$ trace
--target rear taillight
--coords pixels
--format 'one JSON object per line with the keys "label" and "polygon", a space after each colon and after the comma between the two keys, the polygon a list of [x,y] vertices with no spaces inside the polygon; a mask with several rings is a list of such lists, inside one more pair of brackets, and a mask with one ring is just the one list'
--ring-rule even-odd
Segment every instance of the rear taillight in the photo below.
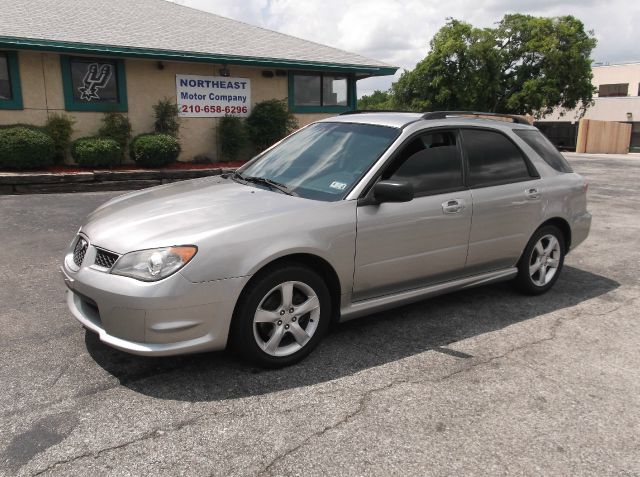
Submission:
{"label": "rear taillight", "polygon": [[587,193],[589,185],[589,184],[588,180],[585,179],[583,188],[583,192],[586,193]]}

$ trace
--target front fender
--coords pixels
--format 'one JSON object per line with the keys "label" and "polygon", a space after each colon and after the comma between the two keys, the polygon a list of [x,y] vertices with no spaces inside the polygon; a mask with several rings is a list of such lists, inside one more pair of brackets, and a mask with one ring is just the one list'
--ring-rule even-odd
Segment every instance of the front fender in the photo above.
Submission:
{"label": "front fender", "polygon": [[310,209],[292,211],[272,217],[265,217],[258,221],[254,221],[217,232],[199,246],[198,256],[180,272],[190,281],[199,282],[252,275],[269,263],[289,255],[303,253],[317,256],[328,262],[334,269],[340,280],[343,293],[351,290],[354,264],[356,229],[356,201],[339,201],[328,203],[322,203]]}

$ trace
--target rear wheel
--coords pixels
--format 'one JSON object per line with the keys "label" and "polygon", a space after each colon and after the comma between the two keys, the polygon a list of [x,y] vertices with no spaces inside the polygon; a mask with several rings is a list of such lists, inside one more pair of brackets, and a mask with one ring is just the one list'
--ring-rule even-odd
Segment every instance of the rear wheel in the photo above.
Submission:
{"label": "rear wheel", "polygon": [[515,280],[516,287],[524,293],[534,295],[545,293],[552,287],[559,277],[564,262],[565,248],[564,234],[554,225],[548,225],[540,228],[535,232],[527,245],[518,265],[518,274]]}
{"label": "rear wheel", "polygon": [[232,341],[235,348],[242,356],[261,366],[268,367],[280,367],[292,364],[307,356],[319,342],[326,331],[330,320],[331,302],[329,291],[322,278],[312,271],[299,265],[294,264],[259,275],[240,299],[234,320],[232,334]]}

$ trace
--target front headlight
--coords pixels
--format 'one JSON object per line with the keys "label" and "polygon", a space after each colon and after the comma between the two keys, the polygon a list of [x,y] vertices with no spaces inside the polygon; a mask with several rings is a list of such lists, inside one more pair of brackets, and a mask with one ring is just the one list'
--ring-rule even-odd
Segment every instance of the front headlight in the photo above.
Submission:
{"label": "front headlight", "polygon": [[162,279],[176,272],[189,262],[197,252],[197,246],[180,246],[152,249],[132,252],[124,255],[118,260],[111,271],[112,274],[125,276],[148,282]]}

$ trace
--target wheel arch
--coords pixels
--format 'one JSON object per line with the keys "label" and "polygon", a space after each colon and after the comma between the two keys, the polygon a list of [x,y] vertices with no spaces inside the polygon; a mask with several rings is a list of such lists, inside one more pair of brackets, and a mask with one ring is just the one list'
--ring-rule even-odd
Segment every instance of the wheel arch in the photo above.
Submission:
{"label": "wheel arch", "polygon": [[563,218],[559,217],[554,217],[547,220],[539,226],[536,230],[544,226],[548,225],[552,225],[557,227],[563,233],[565,244],[565,254],[569,252],[571,245],[571,238],[572,240],[571,232],[571,228],[569,222]]}
{"label": "wheel arch", "polygon": [[292,253],[278,257],[260,266],[245,285],[240,293],[234,309],[234,318],[239,303],[247,289],[265,274],[275,268],[290,264],[300,265],[310,269],[319,274],[325,282],[330,292],[331,301],[332,321],[337,321],[339,317],[341,293],[341,285],[339,277],[333,266],[325,259],[315,254],[303,252]]}
{"label": "wheel arch", "polygon": [[564,238],[565,252],[565,256],[570,249],[571,241],[571,228],[567,220],[561,217],[554,217],[549,219],[548,219],[542,223],[532,232],[519,257],[516,266],[518,265],[523,258],[527,245],[536,232],[541,228],[548,225],[552,225],[558,228],[563,234]]}

